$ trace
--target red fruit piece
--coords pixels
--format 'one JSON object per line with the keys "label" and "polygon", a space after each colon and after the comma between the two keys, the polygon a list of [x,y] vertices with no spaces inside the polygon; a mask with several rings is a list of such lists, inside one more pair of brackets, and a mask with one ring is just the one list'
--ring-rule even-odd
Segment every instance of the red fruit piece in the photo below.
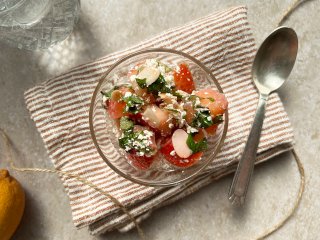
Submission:
{"label": "red fruit piece", "polygon": [[146,170],[150,167],[154,160],[154,156],[146,157],[148,156],[139,156],[134,153],[130,153],[132,154],[128,154],[128,157],[131,161],[133,165],[134,166],[139,169]]}
{"label": "red fruit piece", "polygon": [[188,66],[185,64],[183,63],[179,65],[179,70],[177,73],[175,70],[174,75],[174,82],[177,90],[180,90],[190,93],[194,90],[195,90],[195,85],[190,71],[189,70]]}
{"label": "red fruit piece", "polygon": [[226,97],[221,93],[212,89],[203,89],[199,91],[195,94],[201,98],[200,102],[203,107],[208,107],[213,117],[224,113],[226,110],[228,106],[228,103]]}
{"label": "red fruit piece", "polygon": [[217,130],[218,125],[213,125],[207,128],[205,128],[205,130],[207,133],[208,134],[212,136],[213,134],[214,136]]}
{"label": "red fruit piece", "polygon": [[192,154],[190,157],[186,158],[182,158],[180,157],[176,154],[171,154],[174,150],[174,149],[171,138],[169,138],[162,146],[162,147],[160,150],[166,160],[170,163],[178,167],[182,167],[184,168],[189,167],[196,163],[201,157],[203,154],[203,152],[200,152]]}
{"label": "red fruit piece", "polygon": [[125,115],[124,111],[125,109],[126,103],[122,101],[118,102],[119,101],[115,101],[109,100],[107,107],[107,110],[109,115],[112,119],[116,119],[120,118]]}

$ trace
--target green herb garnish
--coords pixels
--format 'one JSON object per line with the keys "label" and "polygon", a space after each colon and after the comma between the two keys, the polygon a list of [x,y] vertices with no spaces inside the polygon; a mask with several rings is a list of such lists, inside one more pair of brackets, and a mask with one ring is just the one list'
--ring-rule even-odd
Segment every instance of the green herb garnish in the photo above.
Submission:
{"label": "green herb garnish", "polygon": [[202,152],[207,149],[207,142],[206,138],[202,139],[200,142],[196,143],[193,138],[192,134],[189,134],[187,140],[187,142],[186,142],[188,146],[192,151],[193,153]]}
{"label": "green herb garnish", "polygon": [[192,125],[193,127],[202,128],[206,128],[212,126],[214,123],[212,118],[210,114],[210,110],[206,108],[203,109],[199,110],[198,110],[196,114],[194,119],[193,120]]}
{"label": "green herb garnish", "polygon": [[147,87],[146,80],[146,78],[142,79],[136,78],[136,81],[140,88],[142,88],[142,89]]}
{"label": "green herb garnish", "polygon": [[159,93],[159,92],[164,93],[171,93],[172,90],[166,84],[166,82],[163,76],[160,74],[157,80],[151,84],[147,87],[148,92],[153,94],[155,95]]}
{"label": "green herb garnish", "polygon": [[218,124],[223,122],[223,115],[218,115],[214,117],[212,121],[213,121],[213,124]]}
{"label": "green herb garnish", "polygon": [[137,153],[139,153],[143,155],[148,154],[154,153],[154,149],[150,146],[150,135],[146,135],[145,131],[140,131],[134,132],[133,129],[128,129],[130,130],[125,131],[119,139],[119,146],[126,151],[129,152],[133,150]]}
{"label": "green herb garnish", "polygon": [[119,86],[114,86],[112,89],[106,92],[103,91],[99,92],[107,98],[108,101],[111,97],[112,93],[112,92],[119,89]]}
{"label": "green herb garnish", "polygon": [[123,150],[124,148],[127,152],[127,150],[131,150],[132,146],[132,141],[134,137],[135,134],[134,133],[132,130],[128,130],[130,131],[125,131],[122,136],[118,139],[119,143],[119,145]]}
{"label": "green herb garnish", "polygon": [[208,99],[212,102],[216,101],[215,100],[214,98],[210,97],[206,98]]}
{"label": "green herb garnish", "polygon": [[175,96],[176,96],[178,101],[181,101],[183,99],[183,95],[179,93],[174,89],[173,88],[172,95]]}
{"label": "green herb garnish", "polygon": [[144,103],[143,99],[138,96],[134,94],[132,94],[128,96],[125,96],[122,98],[125,103],[126,103],[125,112],[136,114],[140,111],[141,108]]}
{"label": "green herb garnish", "polygon": [[133,128],[134,124],[134,122],[127,117],[123,116],[125,117],[121,117],[120,122],[120,129],[124,130],[125,131]]}

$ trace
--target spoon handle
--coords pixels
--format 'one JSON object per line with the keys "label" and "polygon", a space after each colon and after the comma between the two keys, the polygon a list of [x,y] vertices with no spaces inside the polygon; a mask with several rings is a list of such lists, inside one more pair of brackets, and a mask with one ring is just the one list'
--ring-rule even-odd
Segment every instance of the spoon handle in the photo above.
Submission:
{"label": "spoon handle", "polygon": [[264,94],[260,94],[256,113],[250,133],[244,149],[244,151],[240,160],[233,180],[229,192],[229,199],[233,204],[238,205],[243,205],[245,201],[246,195],[248,188],[251,176],[254,168],[254,164],[256,159],[256,155],[261,133],[263,122],[265,115],[265,109],[268,96]]}

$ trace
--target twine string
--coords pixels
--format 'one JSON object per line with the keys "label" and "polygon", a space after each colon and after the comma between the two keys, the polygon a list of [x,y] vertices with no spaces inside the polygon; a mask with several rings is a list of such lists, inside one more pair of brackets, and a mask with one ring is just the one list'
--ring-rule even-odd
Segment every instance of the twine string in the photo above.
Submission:
{"label": "twine string", "polygon": [[5,144],[5,150],[6,158],[9,163],[11,168],[16,171],[23,172],[33,172],[54,173],[62,175],[71,178],[75,179],[84,184],[94,189],[95,190],[108,198],[125,213],[134,224],[138,232],[139,236],[141,240],[146,240],[145,234],[139,225],[136,219],[123,204],[116,198],[106,191],[105,191],[92,182],[76,174],[60,170],[53,169],[35,168],[23,168],[15,166],[14,161],[14,155],[12,151],[13,147],[11,142],[9,138],[2,128],[0,128],[1,135],[4,140]]}
{"label": "twine string", "polygon": [[291,152],[293,155],[297,165],[299,171],[300,179],[300,184],[298,193],[293,206],[289,211],[287,215],[279,222],[275,225],[269,229],[259,237],[258,236],[257,240],[262,240],[268,237],[278,230],[284,226],[287,221],[288,223],[289,219],[291,219],[298,208],[300,204],[305,187],[305,173],[303,165],[299,157],[294,149],[292,149]]}
{"label": "twine string", "polygon": [[311,1],[309,0],[295,0],[288,8],[281,17],[279,21],[278,22],[277,26],[279,26],[283,24],[290,16],[294,11],[308,1]]}
{"label": "twine string", "polygon": [[[108,198],[125,213],[128,217],[134,224],[141,240],[146,240],[146,237],[143,231],[139,225],[136,219],[123,204],[109,193],[105,191],[92,182],[76,174],[60,170],[54,169],[30,168],[23,168],[15,166],[13,154],[12,149],[13,149],[12,144],[9,138],[2,128],[0,128],[1,135],[5,142],[6,156],[11,168],[16,171],[23,172],[53,173],[62,175],[71,178],[75,179],[84,184],[90,187],[103,195]],[[297,165],[299,171],[300,177],[300,184],[298,193],[293,206],[288,213],[283,219],[260,236],[261,237],[256,238],[257,240],[261,240],[271,235],[285,225],[285,224],[294,214],[298,208],[300,204],[305,187],[305,174],[303,165],[299,157],[294,149],[291,150]],[[295,10],[309,0],[295,0],[285,12],[281,18],[278,22],[278,26],[282,25]]]}

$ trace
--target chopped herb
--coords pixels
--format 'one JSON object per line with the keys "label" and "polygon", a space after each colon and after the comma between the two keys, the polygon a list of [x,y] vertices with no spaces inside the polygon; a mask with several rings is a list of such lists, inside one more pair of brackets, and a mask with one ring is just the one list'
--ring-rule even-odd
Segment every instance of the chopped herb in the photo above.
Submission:
{"label": "chopped herb", "polygon": [[206,109],[197,112],[194,119],[193,120],[192,125],[193,127],[202,128],[206,128],[212,126],[214,124],[213,121],[213,120],[210,114],[210,110],[205,108]]}
{"label": "chopped herb", "polygon": [[184,95],[182,95],[175,90],[173,90],[172,93],[173,96],[176,96],[178,101],[182,100],[183,96]]}
{"label": "chopped herb", "polygon": [[163,64],[165,68],[165,72],[167,73],[173,71],[171,70],[173,69],[168,66],[164,64]]}
{"label": "chopped herb", "polygon": [[140,88],[142,88],[142,89],[147,87],[146,80],[146,78],[142,79],[136,78],[136,81]]}
{"label": "chopped herb", "polygon": [[189,134],[187,139],[187,143],[188,147],[192,150],[193,153],[201,152],[207,149],[207,142],[206,138],[202,139],[200,142],[196,143],[193,138],[192,134]]}
{"label": "chopped herb", "polygon": [[127,117],[121,117],[120,122],[120,129],[125,130],[125,131],[133,128],[134,124],[134,122]]}
{"label": "chopped herb", "polygon": [[213,124],[218,124],[223,122],[223,115],[218,115],[214,117],[212,121],[213,121]]}
{"label": "chopped herb", "polygon": [[179,110],[175,109],[171,107],[163,107],[167,110],[175,113],[179,113]]}
{"label": "chopped herb", "polygon": [[188,100],[193,101],[197,101],[195,100],[200,99],[200,97],[196,95],[191,94],[188,98]]}
{"label": "chopped herb", "polygon": [[206,98],[208,99],[212,102],[216,101],[215,100],[214,98],[210,97]]}
{"label": "chopped herb", "polygon": [[124,149],[126,149],[130,148],[131,151],[132,140],[134,136],[134,132],[130,130],[131,131],[128,131],[124,132],[123,136],[118,139],[119,143],[119,146]]}
{"label": "chopped herb", "polygon": [[110,99],[113,91],[119,89],[119,86],[114,86],[112,89],[106,92],[103,91],[99,92],[107,98],[107,100]]}
{"label": "chopped herb", "polygon": [[139,112],[141,108],[144,103],[143,99],[136,95],[135,94],[131,94],[131,95],[123,97],[123,100],[126,104],[125,111],[131,113],[135,114]]}
{"label": "chopped herb", "polygon": [[145,131],[139,131],[135,132],[131,129],[130,129],[126,131],[125,131],[119,139],[119,146],[127,152],[133,151],[144,155],[147,154],[151,154],[155,151],[154,150],[151,146],[152,142],[150,140],[151,136],[145,133]]}
{"label": "chopped herb", "polygon": [[166,85],[166,82],[164,77],[160,74],[157,80],[147,87],[148,92],[156,95],[157,94],[160,92],[163,93],[171,93],[171,88]]}

